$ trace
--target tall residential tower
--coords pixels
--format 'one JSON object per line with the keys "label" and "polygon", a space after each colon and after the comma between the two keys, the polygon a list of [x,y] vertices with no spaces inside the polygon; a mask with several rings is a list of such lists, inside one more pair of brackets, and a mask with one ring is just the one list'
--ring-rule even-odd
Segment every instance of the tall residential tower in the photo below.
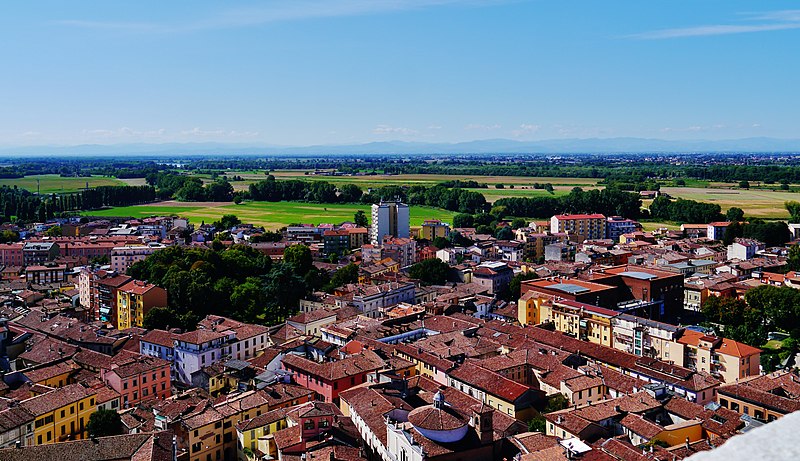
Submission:
{"label": "tall residential tower", "polygon": [[387,235],[400,238],[408,238],[410,235],[410,223],[409,206],[398,201],[388,202],[381,201],[379,204],[373,204],[371,212],[372,216],[370,237],[372,244],[380,244]]}

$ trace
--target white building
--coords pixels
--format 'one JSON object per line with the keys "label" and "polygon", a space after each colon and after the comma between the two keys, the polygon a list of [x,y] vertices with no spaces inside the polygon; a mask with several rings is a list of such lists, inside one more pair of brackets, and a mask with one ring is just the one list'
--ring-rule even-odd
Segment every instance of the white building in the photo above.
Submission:
{"label": "white building", "polygon": [[394,306],[402,302],[413,304],[415,300],[415,285],[412,283],[399,283],[392,282],[379,285],[356,285],[355,290],[352,294],[352,300],[348,296],[337,301],[337,307],[344,307],[348,302],[358,309],[364,315],[371,318],[377,318],[382,316],[382,311],[389,307]]}
{"label": "white building", "polygon": [[200,329],[179,335],[174,339],[174,362],[175,376],[178,381],[188,384],[192,384],[192,375],[204,367],[214,364],[223,357],[223,348],[234,339],[234,332],[222,333]]}
{"label": "white building", "polygon": [[755,256],[757,252],[765,248],[764,244],[756,240],[748,239],[736,238],[734,242],[727,247],[727,259],[729,260],[738,259],[742,261],[751,259]]}
{"label": "white building", "polygon": [[372,244],[376,245],[382,243],[384,236],[389,236],[401,238],[410,238],[410,218],[408,205],[402,203],[398,201],[394,202],[384,202],[382,201],[378,204],[373,204],[371,211],[371,226],[370,237]]}
{"label": "white building", "polygon": [[111,256],[111,269],[121,274],[125,274],[128,268],[135,263],[143,260],[148,256],[159,250],[166,248],[165,244],[151,243],[147,245],[136,245],[116,247],[112,249]]}

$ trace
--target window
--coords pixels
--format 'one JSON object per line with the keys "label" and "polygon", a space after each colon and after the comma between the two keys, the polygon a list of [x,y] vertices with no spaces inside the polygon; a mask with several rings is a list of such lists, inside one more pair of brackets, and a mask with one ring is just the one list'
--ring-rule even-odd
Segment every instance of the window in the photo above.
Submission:
{"label": "window", "polygon": [[307,430],[311,430],[315,428],[315,425],[313,420],[309,420],[304,423],[304,429]]}

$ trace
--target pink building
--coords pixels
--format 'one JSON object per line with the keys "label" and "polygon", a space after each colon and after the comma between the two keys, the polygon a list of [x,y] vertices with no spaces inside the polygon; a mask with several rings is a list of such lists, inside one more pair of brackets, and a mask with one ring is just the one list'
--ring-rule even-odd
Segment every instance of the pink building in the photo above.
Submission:
{"label": "pink building", "polygon": [[319,363],[301,356],[288,354],[283,358],[282,365],[284,369],[293,373],[294,381],[300,385],[314,391],[319,399],[332,403],[338,403],[338,396],[340,392],[367,381],[367,375],[376,371],[384,366],[383,360],[371,350],[364,350],[361,354],[352,355],[338,361]]}
{"label": "pink building", "polygon": [[157,398],[162,399],[171,396],[171,365],[168,361],[127,351],[123,351],[109,360],[108,367],[103,367],[100,371],[101,379],[113,389],[120,394],[122,407],[126,408],[140,402]]}

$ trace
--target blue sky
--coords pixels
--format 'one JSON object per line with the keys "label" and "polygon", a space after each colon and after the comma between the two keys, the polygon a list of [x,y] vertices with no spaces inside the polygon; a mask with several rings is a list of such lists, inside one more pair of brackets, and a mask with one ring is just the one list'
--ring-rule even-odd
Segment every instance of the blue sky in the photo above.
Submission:
{"label": "blue sky", "polygon": [[686,1],[362,0],[268,0],[257,2],[182,1],[93,2],[4,2],[0,9],[0,145],[216,142],[273,145],[343,144],[387,140],[447,142],[494,138],[527,140],[629,136],[671,139],[723,139],[756,136],[800,138],[800,58],[800,10],[797,2]]}

